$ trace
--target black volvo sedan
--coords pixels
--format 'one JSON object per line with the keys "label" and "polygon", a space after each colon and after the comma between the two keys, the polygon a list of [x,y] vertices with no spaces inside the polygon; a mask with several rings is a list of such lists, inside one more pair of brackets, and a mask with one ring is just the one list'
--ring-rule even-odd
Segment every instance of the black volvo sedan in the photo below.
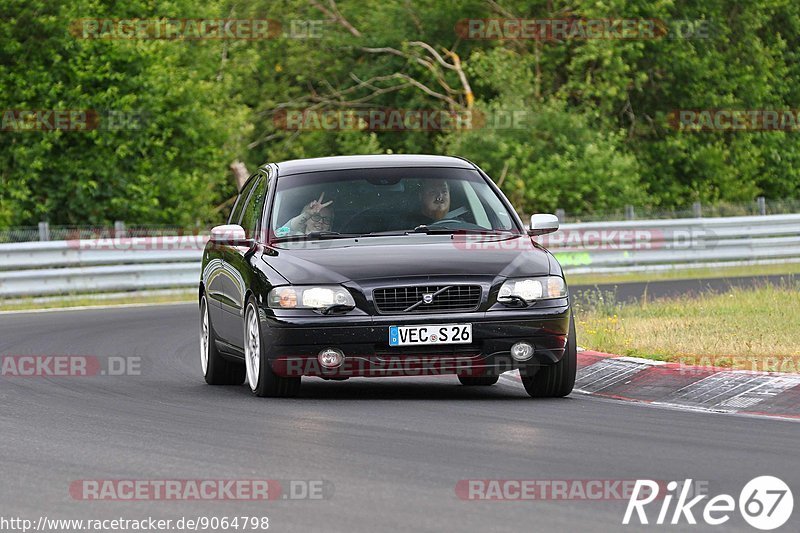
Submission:
{"label": "black volvo sedan", "polygon": [[292,396],[298,393],[303,375],[338,380],[354,377],[456,375],[464,386],[488,386],[497,383],[500,373],[518,369],[526,391],[533,397],[555,397],[570,394],[576,377],[575,326],[562,268],[552,255],[531,237],[558,230],[558,219],[552,215],[533,215],[528,231],[505,196],[484,172],[468,160],[452,157],[421,155],[378,155],[317,158],[263,165],[243,186],[226,225],[215,227],[204,251],[199,291],[201,362],[206,382],[217,385],[247,385],[256,396]]}

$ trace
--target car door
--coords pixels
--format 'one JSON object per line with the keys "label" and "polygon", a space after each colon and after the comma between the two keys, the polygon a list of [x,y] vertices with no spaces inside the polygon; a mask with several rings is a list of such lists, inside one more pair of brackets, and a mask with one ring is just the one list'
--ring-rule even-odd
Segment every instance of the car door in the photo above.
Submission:
{"label": "car door", "polygon": [[[222,307],[223,313],[223,333],[226,342],[237,349],[243,349],[243,319],[245,304],[244,300],[247,288],[251,286],[252,274],[250,247],[240,246],[227,246],[223,253],[226,267],[225,294]],[[268,180],[266,175],[260,172],[253,180],[253,185],[242,211],[240,223],[249,239],[258,239],[258,231],[268,189]]]}
{"label": "car door", "polygon": [[[222,333],[225,329],[225,322],[226,316],[223,312],[223,305],[228,297],[231,273],[225,259],[227,246],[219,244],[214,246],[209,246],[206,250],[206,258],[203,274],[204,284],[209,304],[209,313],[215,332],[220,340],[224,340]],[[234,206],[227,220],[227,224],[240,224],[243,210],[248,197],[256,181],[252,179],[247,181],[237,196]]]}

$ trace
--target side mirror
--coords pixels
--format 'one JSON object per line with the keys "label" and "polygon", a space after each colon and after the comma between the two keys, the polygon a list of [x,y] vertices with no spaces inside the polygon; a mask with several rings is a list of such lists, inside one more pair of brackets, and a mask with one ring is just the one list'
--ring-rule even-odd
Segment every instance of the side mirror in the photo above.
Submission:
{"label": "side mirror", "polygon": [[554,232],[559,229],[559,220],[555,215],[549,214],[535,214],[531,216],[530,225],[528,232],[529,235],[534,236],[546,234]]}
{"label": "side mirror", "polygon": [[233,224],[228,225],[222,225],[212,228],[211,233],[211,241],[216,244],[232,246],[245,246],[250,247],[254,243],[253,239],[247,239],[245,231],[241,226]]}

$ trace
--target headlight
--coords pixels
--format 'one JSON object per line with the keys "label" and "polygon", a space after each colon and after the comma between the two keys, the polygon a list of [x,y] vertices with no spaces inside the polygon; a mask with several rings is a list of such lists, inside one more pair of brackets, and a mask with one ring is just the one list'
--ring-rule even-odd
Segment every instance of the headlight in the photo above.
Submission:
{"label": "headlight", "polygon": [[275,308],[318,309],[335,305],[356,306],[352,296],[345,288],[339,286],[284,286],[274,288],[268,293],[268,307]]}
{"label": "headlight", "polygon": [[511,302],[521,299],[527,302],[532,302],[537,300],[564,297],[567,295],[567,289],[563,278],[556,276],[546,276],[533,278],[511,279],[504,282],[498,294],[498,300],[502,303],[506,301]]}

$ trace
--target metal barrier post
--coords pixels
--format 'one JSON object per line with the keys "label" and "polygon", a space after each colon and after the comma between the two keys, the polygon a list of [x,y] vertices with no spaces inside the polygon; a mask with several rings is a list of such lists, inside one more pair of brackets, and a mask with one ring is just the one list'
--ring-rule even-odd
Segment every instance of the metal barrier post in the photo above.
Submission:
{"label": "metal barrier post", "polygon": [[46,220],[38,223],[39,237],[39,241],[50,241],[50,235],[49,224]]}

